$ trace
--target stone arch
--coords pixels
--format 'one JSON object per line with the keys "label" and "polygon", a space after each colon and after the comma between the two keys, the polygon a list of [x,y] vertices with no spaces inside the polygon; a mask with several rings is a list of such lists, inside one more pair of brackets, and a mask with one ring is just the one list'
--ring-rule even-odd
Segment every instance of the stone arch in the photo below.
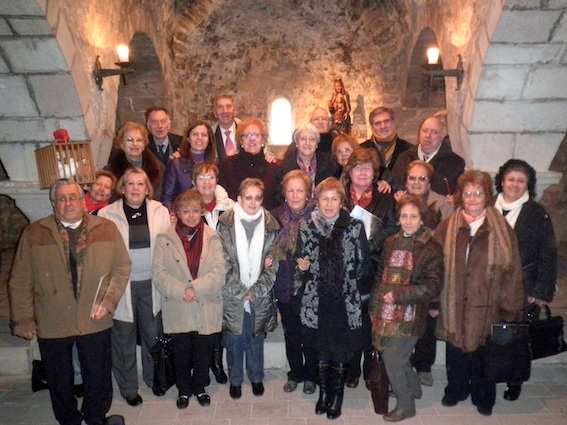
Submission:
{"label": "stone arch", "polygon": [[171,107],[160,63],[151,39],[146,33],[136,32],[129,44],[130,52],[130,59],[133,63],[134,73],[128,75],[127,85],[121,84],[118,89],[118,99],[116,113],[116,129],[120,128],[126,121],[145,122],[144,113],[147,108],[154,106],[162,106],[171,111]]}
{"label": "stone arch", "polygon": [[[446,109],[445,96],[445,82],[443,78],[436,78],[433,82],[429,76],[425,75],[425,70],[422,65],[426,63],[426,52],[429,47],[438,47],[437,37],[431,28],[427,27],[420,32],[415,43],[410,56],[410,62],[408,68],[405,91],[402,102],[403,108],[400,121],[403,121],[405,126],[416,129],[425,118],[440,110]],[[436,85],[436,91],[431,86],[432,83]],[[442,67],[442,60],[440,55],[439,62]]]}
{"label": "stone arch", "polygon": [[[563,60],[564,51],[567,47],[567,17],[564,13],[564,6],[540,5],[516,9],[513,5],[504,7],[487,44],[481,67],[478,67],[478,78],[472,77],[477,83],[474,95],[474,108],[471,108],[468,129],[471,162],[473,167],[495,172],[508,158],[520,158],[529,162],[538,172],[538,186],[547,186],[558,181],[560,174],[549,171],[552,160],[564,137],[567,125],[564,118],[567,114],[567,82]],[[544,192],[540,187],[538,194]]]}

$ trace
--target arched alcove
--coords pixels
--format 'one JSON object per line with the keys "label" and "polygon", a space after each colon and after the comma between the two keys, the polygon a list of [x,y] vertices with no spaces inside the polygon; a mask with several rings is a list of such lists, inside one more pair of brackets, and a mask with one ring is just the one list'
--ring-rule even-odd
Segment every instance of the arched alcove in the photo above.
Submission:
{"label": "arched alcove", "polygon": [[270,135],[269,133],[270,144],[277,146],[288,145],[291,141],[291,137],[293,129],[292,114],[292,109],[290,101],[283,97],[277,97],[270,105],[269,119],[270,127]]}
{"label": "arched alcove", "polygon": [[[445,83],[443,77],[434,79],[425,74],[426,71],[422,65],[427,64],[427,49],[431,47],[438,47],[437,39],[432,29],[426,28],[421,31],[413,48],[411,55],[409,64],[401,117],[406,128],[418,128],[422,120],[440,110],[446,109],[445,90]],[[440,55],[438,64],[442,64]]]}
{"label": "arched alcove", "polygon": [[[130,53],[130,59],[133,63],[134,72],[127,76],[127,85],[120,84],[118,92],[118,100],[116,114],[116,129],[119,129],[126,121],[144,122],[144,113],[147,108],[154,106],[163,106],[170,109],[163,73],[152,41],[146,33],[137,32],[129,43]],[[180,123],[185,124],[183,120],[176,120]]]}

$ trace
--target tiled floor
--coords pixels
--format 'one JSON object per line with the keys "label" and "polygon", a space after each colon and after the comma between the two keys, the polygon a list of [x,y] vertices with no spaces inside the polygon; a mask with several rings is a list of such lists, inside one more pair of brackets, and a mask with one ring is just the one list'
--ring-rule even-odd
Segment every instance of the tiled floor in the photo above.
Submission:
{"label": "tiled floor", "polygon": [[[147,388],[140,391],[145,402],[139,407],[129,407],[116,393],[110,413],[123,415],[128,425],[310,425],[329,422],[325,416],[314,415],[314,406],[318,395],[306,395],[301,392],[301,386],[293,393],[284,393],[282,389],[286,377],[282,370],[267,371],[265,383],[267,392],[261,397],[252,396],[250,385],[244,385],[242,399],[235,401],[230,399],[227,385],[211,384],[208,390],[213,402],[209,407],[200,407],[195,398],[191,399],[189,407],[183,411],[175,407],[177,392],[173,387],[163,398],[157,398]],[[446,377],[443,369],[435,369],[434,374],[436,381],[433,387],[424,387],[424,397],[417,401],[417,416],[403,422],[408,424],[435,425],[495,424],[500,425],[567,425],[567,366],[534,365],[531,380],[525,384],[520,400],[513,402],[502,400],[503,385],[498,386],[498,398],[492,417],[479,416],[469,399],[452,408],[443,407],[440,402]],[[47,390],[31,394],[29,377],[0,377],[0,424],[24,424],[28,425],[55,424]],[[384,424],[381,416],[374,413],[369,393],[362,385],[355,389],[346,389],[342,416],[332,423],[341,425]],[[395,399],[390,399],[390,408],[394,407]]]}

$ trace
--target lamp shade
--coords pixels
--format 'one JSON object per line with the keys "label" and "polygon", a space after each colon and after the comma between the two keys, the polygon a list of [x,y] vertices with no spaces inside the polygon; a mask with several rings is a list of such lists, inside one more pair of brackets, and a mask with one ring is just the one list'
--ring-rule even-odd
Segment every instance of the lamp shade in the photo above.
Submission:
{"label": "lamp shade", "polygon": [[117,46],[117,50],[119,61],[120,62],[128,62],[129,60],[129,49],[127,45],[119,45]]}
{"label": "lamp shade", "polygon": [[428,48],[427,53],[428,64],[432,65],[433,64],[437,64],[439,59],[440,51],[439,53],[439,48],[435,47],[432,47]]}

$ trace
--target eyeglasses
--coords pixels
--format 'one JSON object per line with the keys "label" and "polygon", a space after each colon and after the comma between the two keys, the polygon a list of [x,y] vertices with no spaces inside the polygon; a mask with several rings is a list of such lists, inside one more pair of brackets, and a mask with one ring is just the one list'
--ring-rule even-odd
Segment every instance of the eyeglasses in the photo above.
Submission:
{"label": "eyeglasses", "polygon": [[80,199],[82,199],[78,196],[73,194],[68,196],[62,196],[56,199],[56,203],[57,202],[61,204],[64,204],[68,202],[75,202]]}
{"label": "eyeglasses", "polygon": [[353,151],[353,149],[349,147],[348,148],[338,149],[337,149],[336,153],[341,154],[345,154],[354,152]]}
{"label": "eyeglasses", "polygon": [[316,143],[317,141],[318,140],[314,137],[301,136],[300,138],[299,136],[299,141],[303,142]]}
{"label": "eyeglasses", "polygon": [[248,196],[244,196],[243,199],[248,202],[254,201],[259,202],[263,200],[263,196],[258,196],[246,195]]}
{"label": "eyeglasses", "polygon": [[246,133],[242,135],[242,138],[249,139],[259,139],[263,136],[261,134],[253,133]]}
{"label": "eyeglasses", "polygon": [[407,180],[414,182],[416,181],[423,182],[427,182],[429,179],[429,177],[427,176],[407,176]]}
{"label": "eyeglasses", "polygon": [[136,143],[143,143],[146,141],[142,138],[134,138],[130,137],[125,139],[126,142],[131,144]]}
{"label": "eyeglasses", "polygon": [[367,172],[369,173],[374,171],[373,167],[369,166],[364,166],[358,165],[352,168],[352,170],[356,172]]}
{"label": "eyeglasses", "polygon": [[482,191],[466,191],[468,192],[464,192],[462,196],[464,198],[480,198],[484,197],[485,193]]}
{"label": "eyeglasses", "polygon": [[199,175],[198,177],[197,175],[197,180],[202,181],[206,181],[211,180],[216,178],[216,176],[212,175]]}
{"label": "eyeglasses", "polygon": [[159,124],[160,125],[164,126],[168,124],[169,124],[170,120],[168,119],[163,119],[161,120],[154,120],[148,121],[148,123],[150,126],[154,126]]}

